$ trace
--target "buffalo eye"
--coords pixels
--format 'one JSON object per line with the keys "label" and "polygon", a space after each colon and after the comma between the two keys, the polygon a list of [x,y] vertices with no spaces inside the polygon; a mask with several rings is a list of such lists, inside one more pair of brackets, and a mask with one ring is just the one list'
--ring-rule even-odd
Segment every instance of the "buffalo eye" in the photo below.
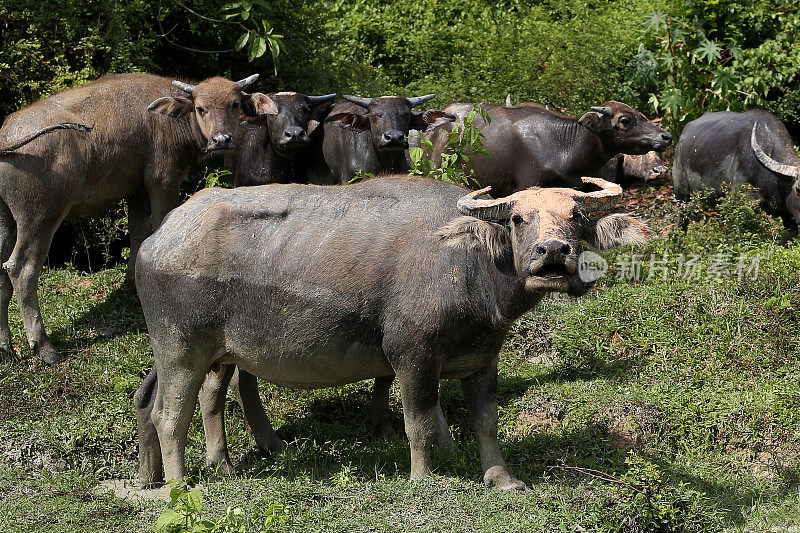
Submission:
{"label": "buffalo eye", "polygon": [[619,120],[620,123],[624,126],[628,126],[632,123],[632,119],[630,117],[626,116],[622,116]]}
{"label": "buffalo eye", "polygon": [[239,108],[239,103],[237,102],[233,102],[231,106],[233,110],[234,109],[235,110]]}
{"label": "buffalo eye", "polygon": [[375,112],[371,115],[377,118],[379,118],[383,116],[383,112]]}
{"label": "buffalo eye", "polygon": [[521,215],[517,214],[513,214],[511,217],[511,221],[513,225],[519,225],[523,223],[523,218]]}
{"label": "buffalo eye", "polygon": [[203,108],[197,105],[196,110],[200,115],[204,115],[206,112],[207,111]]}
{"label": "buffalo eye", "polygon": [[306,105],[302,105],[300,108],[300,111],[305,113],[309,112],[310,108]]}

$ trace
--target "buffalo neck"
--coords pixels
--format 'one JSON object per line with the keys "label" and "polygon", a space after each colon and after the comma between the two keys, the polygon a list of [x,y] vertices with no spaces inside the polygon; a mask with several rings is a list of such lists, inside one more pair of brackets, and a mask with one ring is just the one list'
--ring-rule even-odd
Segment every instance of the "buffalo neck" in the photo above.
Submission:
{"label": "buffalo neck", "polygon": [[558,138],[561,142],[560,151],[565,163],[566,174],[577,177],[584,176],[593,176],[618,152],[608,148],[612,140],[594,132],[579,123],[577,119],[571,118],[562,122],[559,126],[557,134]]}
{"label": "buffalo neck", "polygon": [[544,292],[532,292],[526,289],[526,277],[519,275],[513,265],[513,259],[509,254],[505,257],[490,263],[489,268],[490,273],[486,278],[491,281],[487,288],[491,293],[487,295],[487,299],[493,303],[493,308],[489,311],[494,328],[500,328],[509,327],[513,322],[536,306],[544,296]]}
{"label": "buffalo neck", "polygon": [[408,170],[408,167],[404,151],[390,152],[375,151],[376,158],[378,162],[378,171],[382,173],[387,173],[404,172]]}

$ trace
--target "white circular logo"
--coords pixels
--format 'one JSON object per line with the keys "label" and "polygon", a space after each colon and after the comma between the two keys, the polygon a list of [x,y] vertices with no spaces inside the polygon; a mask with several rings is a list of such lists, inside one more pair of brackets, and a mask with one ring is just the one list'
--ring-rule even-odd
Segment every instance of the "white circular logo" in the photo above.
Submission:
{"label": "white circular logo", "polygon": [[579,277],[582,281],[587,283],[596,281],[602,277],[608,271],[608,264],[602,256],[590,251],[583,251],[578,258],[578,271]]}

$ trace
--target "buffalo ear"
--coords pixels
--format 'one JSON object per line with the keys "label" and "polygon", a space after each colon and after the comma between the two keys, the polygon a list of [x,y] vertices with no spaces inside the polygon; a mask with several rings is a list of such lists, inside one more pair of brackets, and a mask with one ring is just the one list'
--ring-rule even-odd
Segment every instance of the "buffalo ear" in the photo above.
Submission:
{"label": "buffalo ear", "polygon": [[278,114],[278,108],[274,101],[268,96],[262,93],[257,92],[250,94],[242,94],[242,114],[251,117],[274,114]]}
{"label": "buffalo ear", "polygon": [[456,117],[453,115],[437,109],[431,109],[423,112],[412,111],[412,116],[410,128],[421,131],[425,131],[436,127],[447,122],[452,122],[456,121]]}
{"label": "buffalo ear", "polygon": [[647,243],[652,233],[648,226],[639,220],[628,214],[613,214],[604,217],[596,221],[593,229],[593,233],[588,240],[592,245],[601,250],[627,245],[642,245]]}
{"label": "buffalo ear", "polygon": [[312,107],[309,114],[309,118],[307,130],[307,134],[311,134],[325,119],[333,106],[333,102],[327,101]]}
{"label": "buffalo ear", "polygon": [[346,112],[344,113],[339,113],[329,116],[324,122],[330,124],[340,127],[350,129],[357,131],[365,131],[370,130],[369,119],[364,115]]}
{"label": "buffalo ear", "polygon": [[600,133],[611,129],[610,121],[606,120],[606,116],[596,112],[592,111],[586,113],[579,119],[579,123],[595,133]]}
{"label": "buffalo ear", "polygon": [[161,97],[152,102],[147,108],[150,112],[167,115],[174,118],[177,118],[185,116],[193,110],[193,102],[188,99],[180,97]]}

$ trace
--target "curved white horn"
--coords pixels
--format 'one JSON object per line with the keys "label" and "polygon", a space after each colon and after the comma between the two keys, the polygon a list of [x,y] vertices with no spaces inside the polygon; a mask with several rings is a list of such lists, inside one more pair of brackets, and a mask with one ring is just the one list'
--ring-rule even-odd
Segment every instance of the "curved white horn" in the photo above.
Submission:
{"label": "curved white horn", "polygon": [[784,164],[777,161],[766,154],[761,148],[756,138],[756,128],[758,124],[757,121],[753,126],[751,134],[751,146],[756,157],[765,167],[782,177],[787,177],[795,180],[800,179],[800,167]]}

